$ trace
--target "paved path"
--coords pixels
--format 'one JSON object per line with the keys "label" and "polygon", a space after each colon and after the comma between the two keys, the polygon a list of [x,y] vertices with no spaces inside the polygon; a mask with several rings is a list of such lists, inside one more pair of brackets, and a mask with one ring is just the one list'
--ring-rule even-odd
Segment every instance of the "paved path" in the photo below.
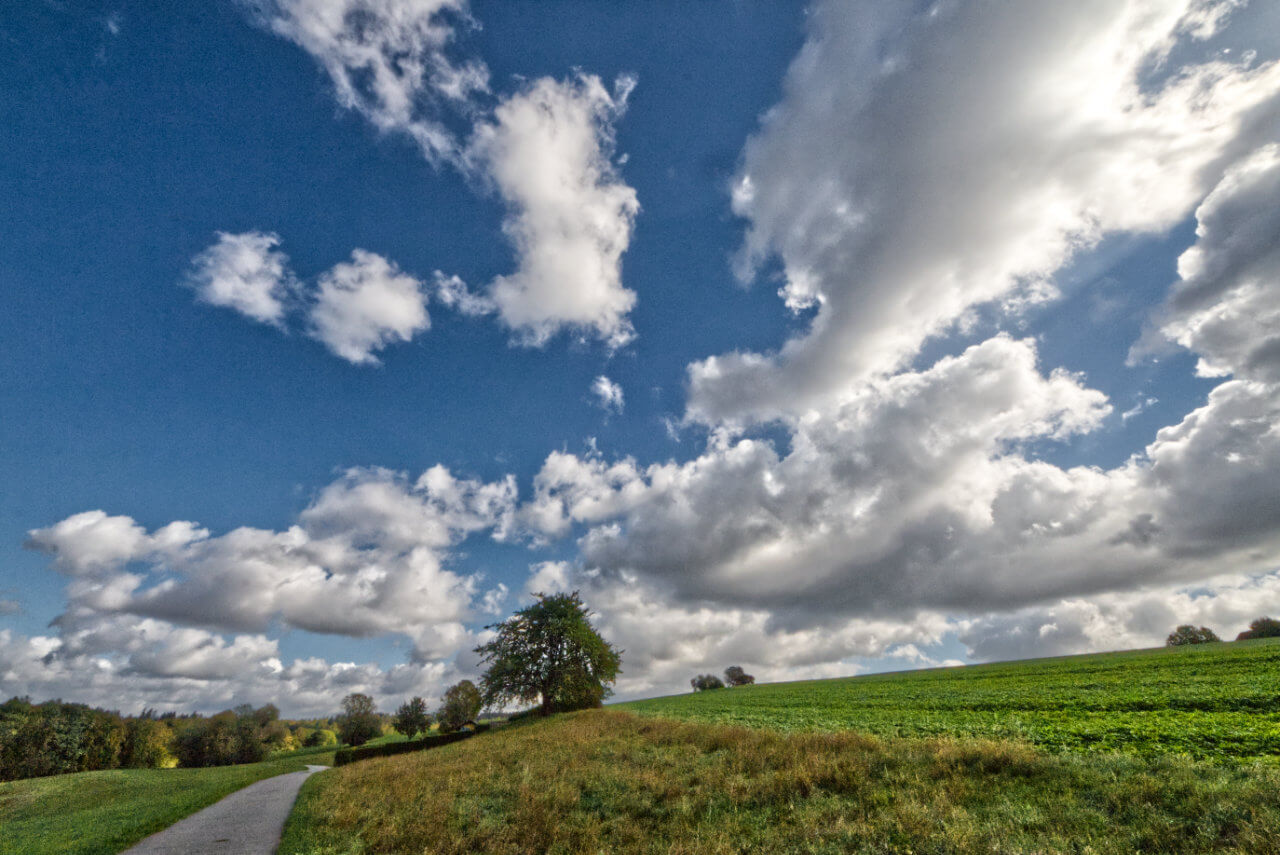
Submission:
{"label": "paved path", "polygon": [[284,774],[262,780],[231,794],[214,804],[145,839],[121,855],[269,855],[273,855],[280,841],[284,825],[303,782],[313,773],[329,767],[309,764],[307,770]]}

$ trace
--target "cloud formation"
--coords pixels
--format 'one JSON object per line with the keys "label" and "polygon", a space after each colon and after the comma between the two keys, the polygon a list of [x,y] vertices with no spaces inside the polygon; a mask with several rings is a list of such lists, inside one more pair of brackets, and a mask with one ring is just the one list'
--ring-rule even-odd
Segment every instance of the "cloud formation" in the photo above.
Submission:
{"label": "cloud formation", "polygon": [[817,2],[810,12],[810,37],[788,72],[783,100],[766,114],[760,132],[748,142],[733,194],[733,209],[749,223],[738,261],[740,275],[748,279],[765,259],[776,254],[784,268],[783,298],[792,309],[816,309],[810,329],[773,354],[727,353],[690,365],[688,417],[707,422],[786,416],[837,398],[867,379],[903,368],[927,338],[948,333],[976,305],[1007,303],[1010,310],[1053,295],[1052,276],[1071,258],[1109,233],[1163,232],[1187,215],[1214,185],[1225,166],[1270,139],[1280,91],[1280,65],[1195,51],[1227,21],[1234,4],[1176,0],[1090,0],[1072,4],[1024,4],[1015,9],[970,2],[927,6]]}
{"label": "cloud formation", "polygon": [[194,257],[184,284],[194,289],[200,301],[215,306],[229,308],[255,321],[278,327],[283,325],[295,283],[286,255],[277,249],[281,241],[277,234],[256,231],[240,234],[217,232],[217,241]]}
{"label": "cloud formation", "polygon": [[379,360],[373,353],[397,341],[409,342],[418,332],[428,329],[427,294],[422,283],[399,270],[395,264],[376,254],[357,249],[353,251],[351,262],[337,264],[318,278],[313,304],[309,311],[310,334],[338,356],[354,364],[377,364]]}
{"label": "cloud formation", "polygon": [[598,375],[591,385],[591,392],[595,396],[597,405],[607,413],[621,413],[625,405],[623,390],[621,386],[604,375]]}
{"label": "cloud formation", "polygon": [[613,123],[623,112],[634,80],[622,77],[611,94],[595,75],[580,75],[564,82],[543,78],[500,103],[492,121],[478,125],[467,154],[488,175],[510,208],[503,228],[517,251],[518,271],[495,279],[490,292],[503,321],[526,342],[540,345],[563,327],[590,330],[616,348],[635,335],[627,317],[637,297],[621,284],[621,258],[629,244],[633,221],[639,209],[635,191],[621,180],[612,161]]}

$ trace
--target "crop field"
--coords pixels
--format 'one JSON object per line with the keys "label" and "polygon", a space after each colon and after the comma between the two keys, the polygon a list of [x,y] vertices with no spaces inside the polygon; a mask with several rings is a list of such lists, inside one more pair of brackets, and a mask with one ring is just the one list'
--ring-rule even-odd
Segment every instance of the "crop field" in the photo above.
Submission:
{"label": "crop field", "polygon": [[940,736],[1027,741],[1053,752],[1115,752],[1141,756],[1178,755],[1217,761],[1280,757],[1280,638],[1251,641],[1067,657],[837,679],[761,685],[665,697],[617,705],[638,714],[755,727],[789,732],[854,730],[880,736],[934,737]]}

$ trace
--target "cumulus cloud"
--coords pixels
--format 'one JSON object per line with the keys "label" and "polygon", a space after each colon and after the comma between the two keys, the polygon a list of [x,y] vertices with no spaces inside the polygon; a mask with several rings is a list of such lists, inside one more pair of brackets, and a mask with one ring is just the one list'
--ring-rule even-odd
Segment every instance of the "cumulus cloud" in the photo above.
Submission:
{"label": "cumulus cloud", "polygon": [[488,91],[488,70],[481,61],[452,59],[449,48],[460,30],[471,26],[466,0],[245,0],[270,30],[300,46],[321,64],[331,80],[337,100],[344,107],[358,112],[381,132],[401,132],[413,139],[430,162],[448,161],[459,156],[459,144],[447,121],[450,112],[469,113],[472,96]]}
{"label": "cumulus cloud", "polygon": [[414,335],[428,328],[427,294],[422,283],[377,254],[356,249],[349,263],[339,263],[319,277],[312,306],[309,311],[310,334],[336,355],[354,364],[379,364],[374,353],[397,341],[410,341]]}
{"label": "cumulus cloud", "polygon": [[1234,4],[1175,0],[1024,4],[1015,9],[984,4],[846,4],[832,0],[811,9],[809,38],[788,72],[782,101],[766,114],[760,131],[747,145],[733,195],[733,209],[749,223],[737,268],[745,279],[771,254],[780,257],[785,273],[784,297],[789,307],[816,309],[810,329],[773,354],[727,353],[690,365],[689,417],[710,422],[801,413],[875,375],[900,369],[928,337],[945,333],[974,306],[1004,302],[1015,309],[1025,295],[1041,293],[1065,262],[1110,232],[1160,232],[1181,221],[1212,187],[1225,166],[1271,137],[1280,87],[1280,64],[1213,58],[1201,61],[1186,47],[1215,33]]}
{"label": "cumulus cloud", "polygon": [[219,232],[215,243],[194,257],[184,284],[194,289],[199,300],[208,304],[232,309],[255,321],[279,327],[283,324],[296,283],[289,269],[287,256],[276,248],[280,245],[280,237],[273,233],[251,231],[239,234]]}
{"label": "cumulus cloud", "polygon": [[514,514],[516,491],[513,479],[487,483],[456,477],[442,467],[433,467],[415,481],[385,469],[353,469],[320,492],[291,528],[281,531],[244,527],[213,537],[187,523],[174,523],[150,534],[131,519],[91,510],[30,534],[29,546],[52,554],[55,565],[74,576],[68,588],[69,609],[63,620],[80,623],[85,615],[124,615],[225,632],[261,634],[276,622],[287,627],[353,636],[399,634],[412,641],[415,657],[421,661],[451,657],[473,637],[464,624],[472,617],[474,601],[483,596],[478,579],[447,569],[448,550],[470,534],[487,530],[502,539]]}
{"label": "cumulus cloud", "polygon": [[[1179,279],[1158,316],[1159,334],[1200,355],[1197,374],[1212,377],[1229,375],[1271,382],[1280,381],[1280,203],[1280,145],[1273,143],[1262,147],[1232,167],[1196,210],[1197,240],[1178,260]],[[1135,349],[1135,356],[1153,348],[1154,333],[1148,333]]]}
{"label": "cumulus cloud", "polygon": [[635,336],[627,317],[637,297],[621,283],[621,256],[627,251],[638,206],[635,191],[622,180],[613,161],[614,123],[622,114],[635,79],[621,76],[611,93],[595,75],[581,74],[559,81],[545,76],[529,83],[519,91],[496,99],[490,96],[487,67],[480,60],[452,58],[450,49],[460,30],[472,26],[465,0],[256,0],[250,4],[270,30],[302,47],[327,70],[340,104],[361,114],[381,131],[404,133],[416,141],[429,162],[451,164],[482,186],[495,188],[509,209],[502,228],[516,249],[517,271],[491,281],[485,294],[471,299],[460,279],[436,276],[443,302],[469,315],[495,312],[522,344],[541,345],[562,329],[595,335],[617,348]]}
{"label": "cumulus cloud", "polygon": [[624,394],[621,386],[604,375],[597,376],[591,386],[591,392],[595,397],[597,405],[607,412],[622,413],[624,406]]}
{"label": "cumulus cloud", "polygon": [[510,210],[503,227],[517,250],[518,270],[493,281],[490,292],[503,321],[527,341],[539,345],[564,326],[592,331],[615,347],[625,343],[634,335],[626,316],[635,303],[635,294],[621,285],[621,257],[629,245],[633,221],[639,209],[635,191],[621,180],[612,162],[613,122],[622,114],[634,80],[621,78],[611,94],[593,74],[564,81],[540,78],[523,91],[505,99],[496,109],[493,120],[477,126],[468,156],[490,176]]}

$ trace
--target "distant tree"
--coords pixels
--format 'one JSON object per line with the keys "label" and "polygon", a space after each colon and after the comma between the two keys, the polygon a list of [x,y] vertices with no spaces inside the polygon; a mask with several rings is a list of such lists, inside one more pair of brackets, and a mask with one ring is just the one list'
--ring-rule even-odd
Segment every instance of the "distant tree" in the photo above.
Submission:
{"label": "distant tree", "polygon": [[437,719],[441,733],[450,733],[459,730],[468,723],[473,721],[482,707],[482,698],[480,690],[470,680],[463,680],[446,691]]}
{"label": "distant tree", "polygon": [[733,687],[754,684],[755,680],[754,676],[746,673],[740,666],[735,665],[725,669],[725,682],[728,686]]}
{"label": "distant tree", "polygon": [[338,744],[337,736],[335,732],[331,730],[322,728],[313,731],[305,736],[302,743],[306,747],[320,747]]}
{"label": "distant tree", "polygon": [[415,697],[400,706],[397,711],[393,720],[393,725],[398,732],[411,739],[418,733],[426,734],[430,725],[430,718],[427,712],[425,700],[420,697]]}
{"label": "distant tree", "polygon": [[710,674],[704,674],[691,679],[691,685],[695,691],[704,691],[725,688],[725,684],[717,676]]}
{"label": "distant tree", "polygon": [[1180,625],[1166,638],[1166,646],[1179,646],[1217,642],[1221,640],[1211,629],[1202,626],[1198,628],[1192,625]]}
{"label": "distant tree", "polygon": [[507,620],[488,628],[498,631],[494,640],[475,649],[489,666],[483,678],[482,704],[490,708],[512,702],[539,703],[540,714],[599,706],[611,692],[610,687],[620,671],[621,653],[603,639],[590,621],[590,613],[576,591],[570,594],[535,595],[536,601]]}
{"label": "distant tree", "polygon": [[1236,640],[1243,640],[1273,637],[1280,637],[1280,620],[1269,617],[1261,617],[1251,622],[1249,630],[1239,633]]}
{"label": "distant tree", "polygon": [[360,746],[381,734],[381,722],[376,712],[375,702],[370,696],[360,693],[353,693],[345,697],[342,702],[342,713],[337,717],[338,735],[343,743],[353,746]]}

